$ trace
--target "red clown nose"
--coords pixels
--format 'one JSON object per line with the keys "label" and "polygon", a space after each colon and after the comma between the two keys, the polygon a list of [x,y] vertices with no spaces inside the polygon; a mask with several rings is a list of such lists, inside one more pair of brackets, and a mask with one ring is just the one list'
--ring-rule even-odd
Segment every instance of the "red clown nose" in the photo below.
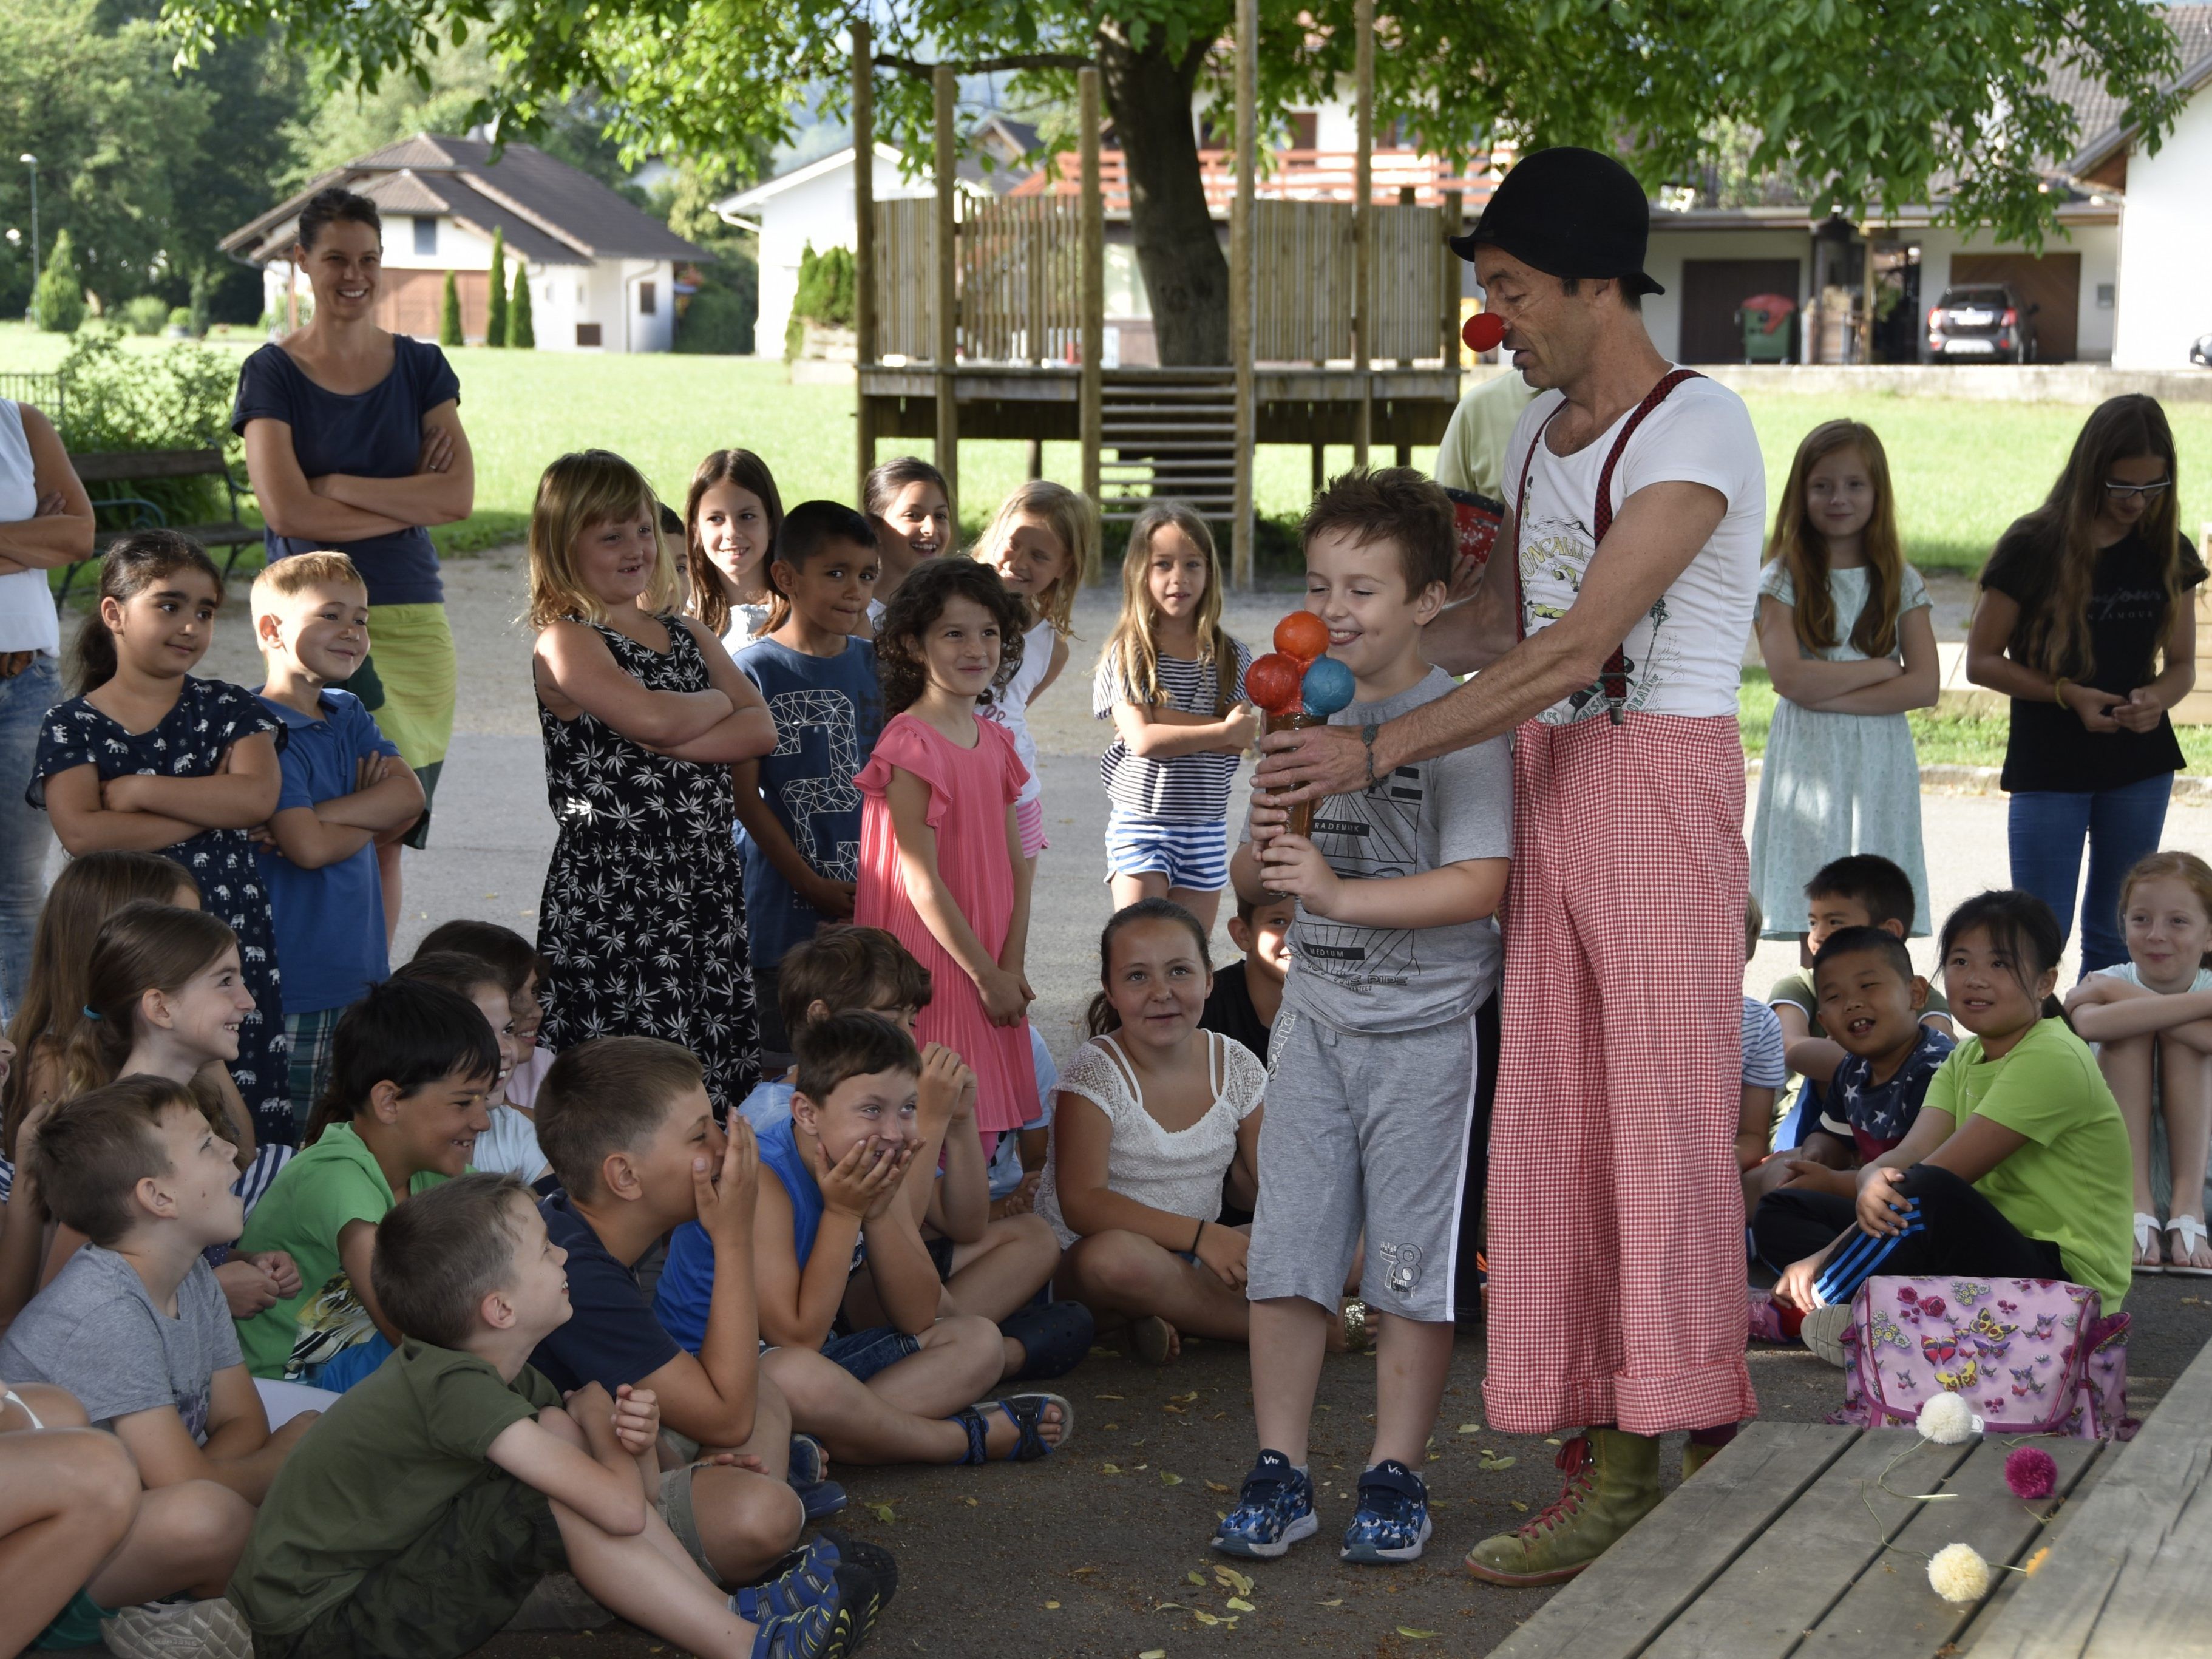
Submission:
{"label": "red clown nose", "polygon": [[1470,350],[1479,354],[1493,349],[1502,343],[1506,331],[1505,325],[1497,314],[1483,312],[1471,316],[1462,326],[1462,338]]}

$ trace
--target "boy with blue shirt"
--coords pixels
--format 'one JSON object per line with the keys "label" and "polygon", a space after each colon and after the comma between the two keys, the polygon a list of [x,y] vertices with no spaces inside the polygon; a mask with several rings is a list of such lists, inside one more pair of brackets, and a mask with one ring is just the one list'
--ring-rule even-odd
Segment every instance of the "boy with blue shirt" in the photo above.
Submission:
{"label": "boy with blue shirt", "polygon": [[331,1040],[339,1013],[389,972],[387,920],[376,848],[403,836],[424,811],[423,787],[356,696],[334,688],[360,668],[369,649],[368,590],[348,556],[327,551],[299,554],[270,565],[253,583],[250,605],[269,677],[256,695],[290,730],[282,756],[283,786],[276,811],[255,834],[260,876],[270,897],[279,961],[286,964],[283,1014],[292,1044],[289,1088],[296,1123],[303,1128],[328,1073]]}
{"label": "boy with blue shirt", "polygon": [[[1432,1529],[1420,1468],[1451,1364],[1462,1202],[1481,1071],[1495,1062],[1483,1038],[1503,957],[1494,913],[1506,887],[1512,832],[1510,748],[1502,737],[1391,770],[1370,788],[1316,803],[1310,835],[1291,833],[1285,811],[1255,793],[1249,838],[1231,863],[1240,901],[1295,896],[1289,967],[1273,1033],[1257,1206],[1247,1260],[1257,1461],[1211,1542],[1224,1554],[1272,1559],[1318,1529],[1306,1448],[1325,1347],[1344,1283],[1365,1237],[1360,1296],[1380,1321],[1376,1433],[1340,1556],[1371,1565],[1418,1559]],[[1310,611],[1328,624],[1330,657],[1351,671],[1356,697],[1332,722],[1371,728],[1450,693],[1455,683],[1424,656],[1424,631],[1443,610],[1456,553],[1453,508],[1440,488],[1410,469],[1352,470],[1316,496],[1303,524]]]}

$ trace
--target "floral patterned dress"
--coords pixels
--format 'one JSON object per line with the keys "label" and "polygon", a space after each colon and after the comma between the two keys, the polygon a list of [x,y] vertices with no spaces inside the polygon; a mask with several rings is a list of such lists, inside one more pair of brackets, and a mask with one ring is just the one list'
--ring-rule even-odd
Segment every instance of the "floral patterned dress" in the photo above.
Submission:
{"label": "floral patterned dress", "polygon": [[[27,801],[43,811],[45,779],[83,765],[94,765],[102,781],[129,775],[199,777],[215,775],[234,743],[268,732],[281,751],[289,732],[250,691],[222,681],[185,676],[175,707],[151,729],[134,734],[81,696],[51,708],[44,719]],[[199,889],[203,908],[227,922],[238,936],[243,981],[257,1006],[241,1022],[239,1057],[229,1069],[241,1097],[253,1115],[255,1135],[261,1143],[291,1145],[298,1136],[289,1094],[289,1042],[283,1020],[280,981],[269,899],[259,881],[252,843],[245,830],[210,830],[160,850],[187,868]]]}
{"label": "floral patterned dress", "polygon": [[[559,832],[543,890],[538,947],[549,966],[541,1044],[556,1051],[596,1036],[620,1034],[657,1036],[684,1046],[698,1058],[718,1116],[741,1103],[757,1078],[758,1054],[731,774],[726,765],[682,761],[649,750],[586,712],[565,722],[539,703],[550,799]],[[698,641],[673,615],[661,617],[672,645],[661,653],[610,628],[595,626],[618,665],[651,690],[688,692],[712,689]]]}

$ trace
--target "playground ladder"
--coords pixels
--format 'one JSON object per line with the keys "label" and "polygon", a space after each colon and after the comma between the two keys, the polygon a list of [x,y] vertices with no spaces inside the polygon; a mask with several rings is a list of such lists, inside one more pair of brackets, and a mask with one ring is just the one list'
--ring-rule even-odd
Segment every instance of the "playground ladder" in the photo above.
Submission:
{"label": "playground ladder", "polygon": [[1109,520],[1131,520],[1154,498],[1173,498],[1191,504],[1205,517],[1218,522],[1230,520],[1235,511],[1237,470],[1234,370],[1225,368],[1106,369],[1101,376],[1102,424],[1101,495],[1103,517]]}

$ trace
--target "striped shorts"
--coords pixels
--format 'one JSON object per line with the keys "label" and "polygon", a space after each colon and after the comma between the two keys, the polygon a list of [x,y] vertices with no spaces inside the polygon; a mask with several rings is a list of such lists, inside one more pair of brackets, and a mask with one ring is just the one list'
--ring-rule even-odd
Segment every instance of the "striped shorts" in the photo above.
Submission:
{"label": "striped shorts", "polygon": [[1186,820],[1156,818],[1116,808],[1110,812],[1106,832],[1107,877],[1153,873],[1164,875],[1170,888],[1217,893],[1228,885],[1228,848],[1226,820]]}

